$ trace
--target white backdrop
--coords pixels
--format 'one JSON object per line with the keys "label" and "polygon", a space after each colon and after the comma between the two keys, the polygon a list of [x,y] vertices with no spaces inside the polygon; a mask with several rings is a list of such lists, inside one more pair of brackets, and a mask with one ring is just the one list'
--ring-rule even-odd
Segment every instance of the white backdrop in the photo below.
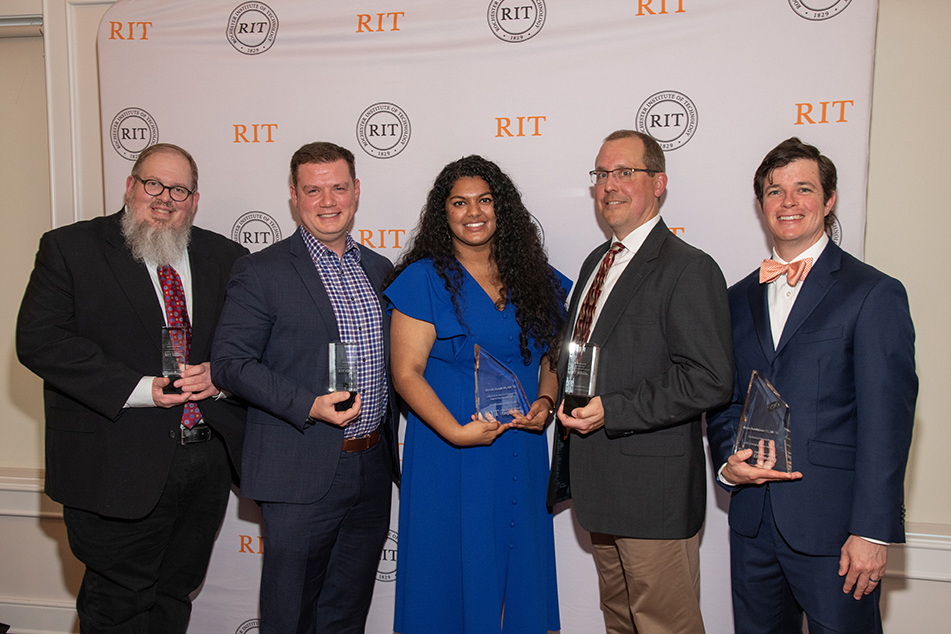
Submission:
{"label": "white backdrop", "polygon": [[[667,151],[669,186],[660,210],[667,224],[683,238],[714,256],[732,284],[770,253],[751,187],[753,172],[767,151],[792,134],[820,147],[839,167],[838,225],[833,236],[846,250],[862,258],[872,72],[877,2],[844,0],[468,0],[368,0],[358,3],[299,0],[238,1],[121,0],[104,15],[98,38],[107,209],[121,208],[124,181],[139,150],[157,141],[177,143],[192,152],[199,165],[202,197],[197,223],[257,250],[295,231],[288,193],[290,156],[302,143],[328,139],[354,151],[363,195],[352,232],[355,238],[395,261],[410,235],[434,177],[446,162],[476,152],[499,163],[518,184],[528,207],[543,225],[551,262],[573,279],[585,255],[609,235],[598,222],[587,176],[603,137],[617,128],[638,128],[656,137]],[[257,628],[257,588],[260,565],[259,516],[255,503],[234,496],[215,548],[206,582],[195,601],[191,633],[246,633]],[[603,630],[590,544],[568,506],[556,509],[555,526],[563,633],[572,634]],[[702,605],[708,633],[732,632],[729,584],[727,497],[714,488],[711,477],[707,519],[702,538]],[[382,555],[368,633],[392,632],[397,512],[394,504],[391,539]]]}

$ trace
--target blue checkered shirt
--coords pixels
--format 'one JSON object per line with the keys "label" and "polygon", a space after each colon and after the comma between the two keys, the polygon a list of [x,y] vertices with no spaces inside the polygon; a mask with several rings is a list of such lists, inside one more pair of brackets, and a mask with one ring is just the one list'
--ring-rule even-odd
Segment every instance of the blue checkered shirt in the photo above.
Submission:
{"label": "blue checkered shirt", "polygon": [[388,398],[385,368],[381,303],[361,265],[361,252],[349,234],[346,235],[346,245],[342,258],[310,234],[303,226],[299,230],[330,299],[342,343],[356,343],[359,360],[358,388],[362,401],[361,415],[345,428],[344,438],[356,438],[364,436],[377,429],[386,410]]}

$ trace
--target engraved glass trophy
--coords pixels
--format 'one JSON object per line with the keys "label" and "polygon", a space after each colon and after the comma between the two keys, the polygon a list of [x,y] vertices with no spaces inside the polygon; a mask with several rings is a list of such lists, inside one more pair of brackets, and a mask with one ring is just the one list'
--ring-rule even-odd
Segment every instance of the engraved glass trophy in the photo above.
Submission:
{"label": "engraved glass trophy", "polygon": [[354,404],[358,383],[358,365],[356,361],[357,353],[356,344],[336,342],[329,344],[329,371],[330,383],[329,388],[331,392],[345,391],[350,393],[349,398],[334,405],[336,411],[344,411],[351,408]]}
{"label": "engraved glass trophy", "polygon": [[169,378],[169,383],[162,388],[164,394],[182,394],[182,389],[173,386],[174,382],[181,378],[181,372],[187,360],[185,351],[186,347],[186,334],[184,328],[176,327],[162,327],[162,367],[163,377]]}
{"label": "engraved glass trophy", "polygon": [[564,413],[569,416],[574,409],[586,406],[592,397],[596,395],[596,385],[599,347],[594,344],[580,344],[572,341],[569,345],[569,354],[565,386]]}
{"label": "engraved glass trophy", "polygon": [[483,415],[490,414],[501,423],[510,423],[514,418],[510,411],[515,410],[524,415],[528,413],[530,406],[517,377],[512,371],[476,343],[474,347],[475,363],[475,400],[476,412]]}
{"label": "engraved glass trophy", "polygon": [[746,461],[753,466],[792,473],[792,466],[790,419],[790,411],[788,406],[768,380],[757,372],[753,370],[734,446],[734,453],[743,449],[752,449],[754,454]]}

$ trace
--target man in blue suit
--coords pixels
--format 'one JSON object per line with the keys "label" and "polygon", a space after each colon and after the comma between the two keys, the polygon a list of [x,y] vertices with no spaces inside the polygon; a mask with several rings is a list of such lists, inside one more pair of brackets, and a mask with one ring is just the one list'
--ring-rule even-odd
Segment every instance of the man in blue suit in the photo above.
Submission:
{"label": "man in blue suit", "polygon": [[[801,633],[803,613],[807,615],[810,632],[882,632],[879,583],[886,570],[887,544],[904,542],[903,483],[911,437],[917,388],[914,359],[914,332],[905,291],[900,283],[844,252],[826,236],[836,200],[836,166],[816,148],[792,137],[771,150],[757,170],[753,186],[774,245],[773,259],[729,289],[737,377],[732,405],[709,418],[708,435],[720,482],[733,492],[730,507],[732,582],[735,626],[738,633]],[[749,465],[750,448],[733,454],[733,445],[750,377],[754,369],[771,382],[790,407],[793,473],[774,471],[770,459]]]}
{"label": "man in blue suit", "polygon": [[[236,262],[212,350],[215,383],[250,402],[244,449],[241,495],[259,501],[264,519],[261,594],[261,630],[263,634],[363,632],[372,595],[376,569],[390,523],[391,481],[398,480],[397,435],[399,409],[388,373],[388,321],[380,288],[392,264],[385,258],[355,243],[349,233],[360,193],[352,152],[331,143],[318,142],[302,146],[291,159],[291,200],[302,226],[289,238]],[[329,392],[329,343],[351,342],[360,357],[357,393],[351,404],[348,391]]]}

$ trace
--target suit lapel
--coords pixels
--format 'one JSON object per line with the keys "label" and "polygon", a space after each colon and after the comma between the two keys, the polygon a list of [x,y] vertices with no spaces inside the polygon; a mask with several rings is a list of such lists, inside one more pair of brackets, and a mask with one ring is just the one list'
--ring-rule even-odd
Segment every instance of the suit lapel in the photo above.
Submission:
{"label": "suit lapel", "polygon": [[144,265],[135,260],[127,246],[121,232],[120,217],[124,211],[111,217],[112,221],[106,225],[103,237],[107,247],[104,251],[104,255],[117,282],[155,344],[157,350],[161,351],[161,330],[165,323],[161,307],[149,274]]}
{"label": "suit lapel", "polygon": [[210,316],[214,314],[214,306],[218,299],[220,286],[223,280],[218,264],[211,256],[200,233],[193,231],[192,242],[188,249],[192,286],[192,305],[189,311],[189,316],[192,327],[192,350],[208,350],[214,330],[214,325]]}
{"label": "suit lapel", "polygon": [[768,312],[767,295],[767,285],[758,283],[758,279],[752,279],[747,290],[747,294],[751,313],[756,334],[763,353],[770,364],[775,357],[776,353],[772,339],[771,326]]}
{"label": "suit lapel", "polygon": [[816,261],[806,279],[802,282],[803,286],[797,297],[784,327],[779,343],[776,348],[776,354],[779,354],[813,312],[834,284],[836,280],[836,275],[841,265],[841,250],[830,240],[823,252]]}
{"label": "suit lapel", "polygon": [[312,258],[304,242],[303,237],[297,233],[289,242],[289,250],[292,264],[300,276],[303,283],[316,307],[319,318],[323,320],[329,333],[330,332],[338,342],[340,337],[338,327],[331,302]]}
{"label": "suit lapel", "polygon": [[614,287],[604,303],[597,321],[588,341],[601,346],[613,330],[625,309],[632,301],[642,283],[653,271],[662,245],[669,235],[669,229],[661,219],[652,230],[618,279]]}

